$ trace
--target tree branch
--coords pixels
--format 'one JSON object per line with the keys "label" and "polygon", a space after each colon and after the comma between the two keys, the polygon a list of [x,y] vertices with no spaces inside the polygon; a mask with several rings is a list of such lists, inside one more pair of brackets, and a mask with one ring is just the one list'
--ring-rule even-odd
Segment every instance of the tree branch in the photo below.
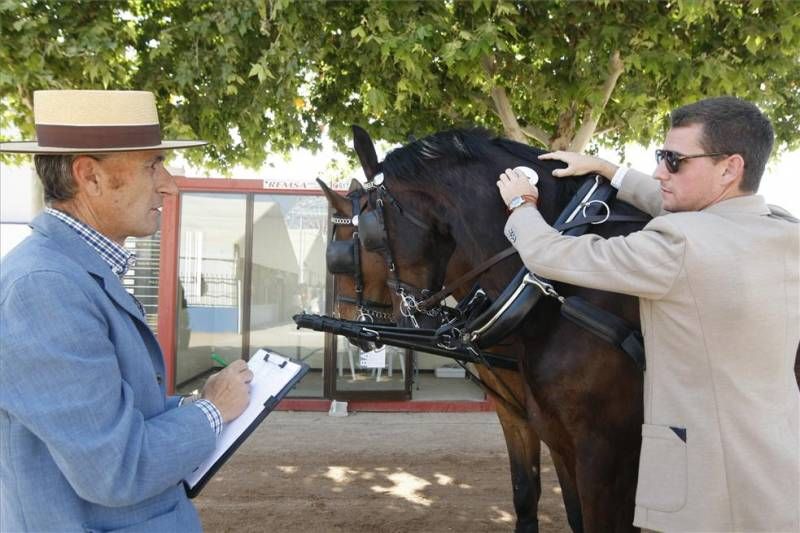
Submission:
{"label": "tree branch", "polygon": [[545,146],[549,146],[550,136],[545,130],[536,126],[532,125],[527,126],[522,128],[522,133],[528,137],[533,139],[537,141],[541,144]]}
{"label": "tree branch", "polygon": [[[521,143],[527,144],[527,140],[518,122],[514,113],[513,108],[504,87],[495,84],[492,79],[491,96],[496,110],[503,125],[506,137]],[[494,56],[486,55],[481,58],[481,62],[486,72],[490,78],[493,78],[496,70],[496,64]]]}
{"label": "tree branch", "polygon": [[571,139],[573,139],[575,128],[576,105],[573,101],[564,112],[560,113],[556,126],[555,131],[548,143],[548,147],[552,150],[565,150],[569,149]]}
{"label": "tree branch", "polygon": [[598,108],[588,107],[584,114],[581,126],[579,128],[569,146],[569,151],[582,152],[588,142],[595,132],[599,119],[603,112],[617,83],[619,77],[625,68],[620,56],[619,50],[615,50],[609,59],[608,70],[608,75],[602,87],[602,103]]}

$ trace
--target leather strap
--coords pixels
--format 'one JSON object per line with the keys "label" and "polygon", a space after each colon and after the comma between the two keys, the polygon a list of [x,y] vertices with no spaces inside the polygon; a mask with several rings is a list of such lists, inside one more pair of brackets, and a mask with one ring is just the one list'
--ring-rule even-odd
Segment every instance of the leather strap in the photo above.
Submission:
{"label": "leather strap", "polygon": [[482,273],[501,261],[517,253],[515,248],[512,246],[505,249],[484,261],[460,277],[448,286],[444,286],[442,289],[423,301],[418,306],[418,310],[425,311],[436,305],[443,299],[452,294],[453,292],[478,275]]}

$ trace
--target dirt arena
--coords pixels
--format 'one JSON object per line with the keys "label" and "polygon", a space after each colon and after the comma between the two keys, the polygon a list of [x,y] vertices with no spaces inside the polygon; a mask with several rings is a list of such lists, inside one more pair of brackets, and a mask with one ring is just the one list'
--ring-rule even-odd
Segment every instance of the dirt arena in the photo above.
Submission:
{"label": "dirt arena", "polygon": [[[207,532],[240,532],[244,531],[302,533],[319,532],[513,532],[514,519],[507,453],[495,413],[353,413],[341,419],[323,413],[274,412],[195,499]],[[541,533],[569,531],[553,466],[545,453],[542,463],[543,490],[539,513]]]}

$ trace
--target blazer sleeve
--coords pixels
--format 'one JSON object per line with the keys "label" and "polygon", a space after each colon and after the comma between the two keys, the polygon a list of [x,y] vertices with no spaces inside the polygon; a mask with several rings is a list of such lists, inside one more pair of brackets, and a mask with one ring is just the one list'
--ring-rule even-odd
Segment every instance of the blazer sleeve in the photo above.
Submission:
{"label": "blazer sleeve", "polygon": [[577,237],[563,236],[545,222],[537,209],[533,207],[524,207],[513,211],[505,227],[506,236],[519,253],[523,262],[528,269],[545,278],[590,288],[654,299],[662,298],[670,289],[681,270],[685,252],[685,238],[666,217],[654,218],[644,229],[626,236],[614,237],[607,239],[594,235],[585,235]]}
{"label": "blazer sleeve", "polygon": [[169,409],[173,409],[179,407],[181,402],[182,397],[178,395],[171,395],[173,396],[168,396],[166,400],[166,408]]}
{"label": "blazer sleeve", "polygon": [[89,295],[75,280],[60,272],[36,271],[18,278],[3,294],[1,303],[3,348],[0,357],[0,406],[42,442],[69,483],[81,498],[105,506],[131,505],[161,493],[182,480],[214,450],[215,435],[201,409],[195,406],[168,409],[147,419],[134,404],[134,387],[123,378],[115,348],[110,339],[110,329],[115,327]]}
{"label": "blazer sleeve", "polygon": [[624,201],[649,214],[654,217],[666,214],[662,207],[663,203],[660,191],[660,185],[658,181],[651,176],[635,170],[629,169],[625,175],[617,195],[617,199]]}

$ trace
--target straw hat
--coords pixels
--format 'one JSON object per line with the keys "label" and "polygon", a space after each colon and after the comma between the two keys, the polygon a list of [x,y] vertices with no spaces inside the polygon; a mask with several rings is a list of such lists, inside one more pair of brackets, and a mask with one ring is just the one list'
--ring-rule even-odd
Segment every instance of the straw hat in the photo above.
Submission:
{"label": "straw hat", "polygon": [[34,91],[34,118],[37,141],[11,142],[0,143],[0,152],[51,154],[65,154],[130,151],[158,149],[177,149],[205,145],[206,141],[175,140],[162,141],[154,94],[144,91],[63,90]]}

